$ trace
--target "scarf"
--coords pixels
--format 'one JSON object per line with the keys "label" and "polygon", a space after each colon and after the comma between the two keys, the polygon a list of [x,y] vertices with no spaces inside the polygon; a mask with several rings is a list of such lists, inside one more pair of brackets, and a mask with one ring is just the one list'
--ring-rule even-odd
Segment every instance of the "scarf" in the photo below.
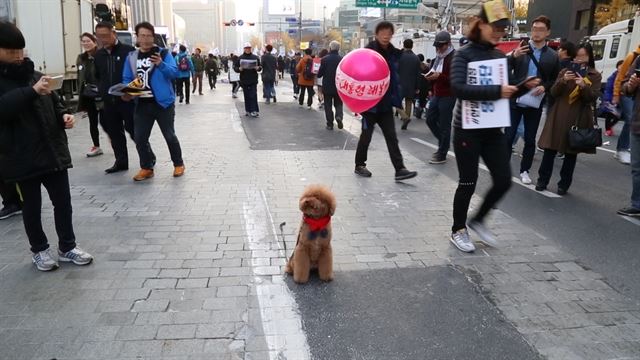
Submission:
{"label": "scarf", "polygon": [[303,221],[307,224],[312,232],[314,232],[320,230],[325,229],[328,224],[329,224],[331,220],[331,216],[329,215],[326,216],[318,219],[312,218],[306,215],[303,216]]}
{"label": "scarf", "polygon": [[450,54],[454,51],[454,50],[453,46],[449,45],[448,49],[443,53],[442,54],[438,53],[437,54],[436,58],[432,67],[433,68],[435,72],[442,72],[444,64],[444,59]]}
{"label": "scarf", "polygon": [[[575,102],[577,100],[581,93],[581,89],[580,86],[576,85],[573,91],[570,93],[569,98],[569,104],[571,104]],[[593,84],[592,83],[586,76],[582,79],[584,79],[585,84],[589,86]]]}
{"label": "scarf", "polygon": [[0,76],[9,79],[16,80],[27,83],[31,80],[34,74],[34,63],[30,59],[26,58],[20,63],[0,63]]}

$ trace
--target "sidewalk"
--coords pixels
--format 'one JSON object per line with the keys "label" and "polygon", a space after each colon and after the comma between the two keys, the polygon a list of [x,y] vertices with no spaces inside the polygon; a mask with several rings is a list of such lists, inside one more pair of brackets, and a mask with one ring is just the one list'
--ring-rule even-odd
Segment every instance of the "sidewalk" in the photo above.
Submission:
{"label": "sidewalk", "polygon": [[[368,162],[374,178],[357,178],[353,173],[354,150],[295,151],[251,150],[228,86],[220,84],[215,92],[192,97],[191,105],[177,105],[176,129],[183,148],[186,175],[174,180],[168,152],[157,126],[151,140],[158,158],[155,178],[139,184],[132,181],[138,158],[130,141],[130,172],[106,176],[102,171],[113,163],[112,152],[91,160],[83,156],[91,141],[85,119],[69,135],[75,168],[70,172],[75,225],[79,244],[97,257],[95,263],[84,269],[67,265],[52,273],[39,273],[33,268],[20,216],[0,222],[0,359],[246,359],[310,359],[309,345],[287,278],[282,275],[284,252],[279,226],[283,221],[288,250],[293,248],[300,216],[296,201],[306,184],[324,183],[334,190],[339,201],[334,221],[334,260],[337,273],[333,286],[340,286],[341,275],[354,271],[399,268],[451,267],[465,275],[539,353],[551,359],[640,359],[640,305],[619,295],[597,274],[581,266],[575,258],[498,210],[489,220],[502,245],[499,249],[481,248],[474,254],[463,254],[450,245],[451,209],[456,183],[429,166],[404,153],[407,167],[419,171],[417,179],[396,184],[381,134],[375,134]],[[44,219],[51,244],[55,245],[50,203],[45,199]],[[350,117],[345,124],[347,130],[359,136],[359,123]],[[289,96],[281,85],[278,100]],[[109,148],[102,133],[103,148]]]}

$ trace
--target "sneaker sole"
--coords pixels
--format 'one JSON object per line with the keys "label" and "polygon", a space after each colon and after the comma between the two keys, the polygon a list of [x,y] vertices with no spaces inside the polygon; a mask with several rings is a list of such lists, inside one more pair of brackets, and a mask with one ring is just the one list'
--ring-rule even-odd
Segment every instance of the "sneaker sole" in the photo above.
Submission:
{"label": "sneaker sole", "polygon": [[50,268],[45,268],[38,266],[32,259],[32,263],[36,266],[37,270],[44,272],[48,272],[53,271],[59,268],[59,265],[55,265]]}
{"label": "sneaker sole", "polygon": [[7,215],[1,216],[0,219],[1,220],[7,219],[13,216],[14,216],[22,214],[22,210],[19,211],[15,212],[14,212]]}
{"label": "sneaker sole", "polygon": [[450,237],[449,240],[457,249],[463,252],[468,253],[472,253],[476,250],[475,249],[471,250],[466,250],[461,248],[453,239],[453,238]]}
{"label": "sneaker sole", "polygon": [[61,262],[68,263],[72,263],[79,266],[84,266],[92,263],[93,259],[94,258],[92,258],[86,262],[82,262],[75,260],[62,257],[59,256],[59,257],[58,261]]}
{"label": "sneaker sole", "polygon": [[631,214],[618,211],[619,212],[615,212],[619,215],[625,216],[628,217],[636,218],[640,218],[640,214]]}
{"label": "sneaker sole", "polygon": [[430,160],[429,163],[432,164],[443,164],[447,162],[447,160],[438,161]]}
{"label": "sneaker sole", "polygon": [[86,156],[91,158],[92,157],[96,157],[104,154],[102,153],[104,152],[99,152],[101,153],[91,154],[86,154]]}
{"label": "sneaker sole", "polygon": [[360,176],[363,177],[368,178],[372,176],[372,174],[362,174],[355,171],[354,172],[355,174]]}
{"label": "sneaker sole", "polygon": [[395,177],[396,182],[397,181],[400,181],[409,179],[413,178],[417,176],[417,172],[416,174],[407,175],[399,177]]}

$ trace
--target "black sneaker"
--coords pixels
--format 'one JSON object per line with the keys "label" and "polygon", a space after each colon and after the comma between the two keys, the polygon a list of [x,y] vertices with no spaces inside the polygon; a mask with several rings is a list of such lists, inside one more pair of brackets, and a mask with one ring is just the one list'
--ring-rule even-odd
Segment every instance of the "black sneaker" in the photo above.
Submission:
{"label": "black sneaker", "polygon": [[343,129],[343,124],[342,119],[336,119],[338,129]]}
{"label": "black sneaker", "polygon": [[334,129],[333,126],[329,125],[327,125],[326,128],[328,130],[333,130]]}
{"label": "black sneaker", "polygon": [[547,189],[547,185],[539,181],[538,181],[535,187],[535,190],[538,191],[543,191]]}
{"label": "black sneaker", "polygon": [[558,186],[557,193],[558,195],[563,196],[567,194],[567,189],[566,189],[559,187]]}
{"label": "black sneaker", "polygon": [[417,172],[413,171],[410,171],[405,168],[404,168],[397,171],[396,170],[395,179],[397,181],[404,180],[413,178],[417,176]]}
{"label": "black sneaker", "polygon": [[0,210],[0,220],[3,220],[15,215],[18,215],[22,213],[22,209],[19,205],[15,204],[11,204],[4,207]]}
{"label": "black sneaker", "polygon": [[441,154],[436,152],[437,153],[434,153],[430,161],[428,162],[431,164],[441,164],[446,163],[447,159],[446,154],[444,155]]}
{"label": "black sneaker", "polygon": [[365,177],[371,177],[372,175],[372,173],[365,167],[367,166],[356,166],[354,173],[360,176]]}
{"label": "black sneaker", "polygon": [[409,119],[403,119],[402,122],[403,123],[401,127],[402,130],[407,130],[408,126],[408,125],[411,121],[411,118],[407,118]]}
{"label": "black sneaker", "polygon": [[[640,217],[640,209],[630,206],[619,210],[618,209],[617,214],[625,216],[634,217]],[[1,216],[0,219],[2,219]]]}
{"label": "black sneaker", "polygon": [[277,103],[277,100],[275,96],[273,98],[273,103]]}

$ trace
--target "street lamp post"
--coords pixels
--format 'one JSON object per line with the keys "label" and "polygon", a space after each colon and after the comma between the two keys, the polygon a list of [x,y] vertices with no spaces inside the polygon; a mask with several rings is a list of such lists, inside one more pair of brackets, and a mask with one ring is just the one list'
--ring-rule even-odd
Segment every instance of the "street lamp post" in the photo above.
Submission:
{"label": "street lamp post", "polygon": [[300,0],[299,3],[299,8],[300,6],[299,13],[299,46],[301,49],[302,39],[302,0]]}

